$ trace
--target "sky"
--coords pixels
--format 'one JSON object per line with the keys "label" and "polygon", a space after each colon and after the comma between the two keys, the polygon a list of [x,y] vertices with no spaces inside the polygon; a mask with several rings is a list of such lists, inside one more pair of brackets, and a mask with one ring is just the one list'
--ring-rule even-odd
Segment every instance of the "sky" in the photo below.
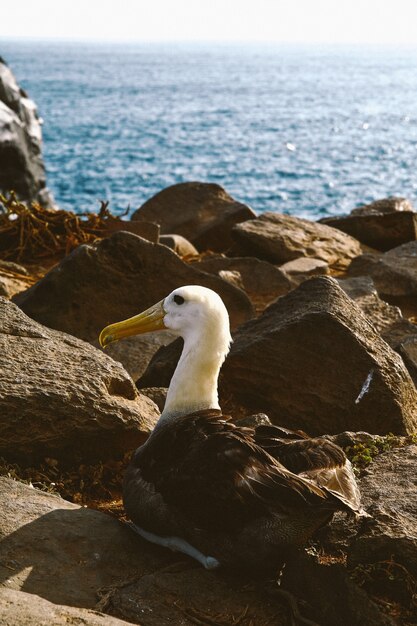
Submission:
{"label": "sky", "polygon": [[20,0],[13,2],[9,0],[3,8],[0,24],[0,39],[22,38],[122,41],[159,41],[163,42],[180,41],[269,42],[417,44],[417,0],[189,0]]}

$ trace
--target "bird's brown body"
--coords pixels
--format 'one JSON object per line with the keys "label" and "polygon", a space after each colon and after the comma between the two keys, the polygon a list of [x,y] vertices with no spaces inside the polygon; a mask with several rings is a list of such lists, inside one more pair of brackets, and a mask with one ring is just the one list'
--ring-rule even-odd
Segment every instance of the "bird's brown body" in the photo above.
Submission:
{"label": "bird's brown body", "polygon": [[[302,544],[338,510],[358,511],[359,506],[357,489],[345,455],[339,447],[324,439],[309,439],[273,426],[259,426],[255,429],[236,426],[218,410],[203,410],[160,426],[145,444],[136,451],[127,471],[124,483],[124,501],[126,512],[135,524],[158,535],[181,537],[205,554],[215,557],[222,565],[260,567],[276,566],[283,562],[289,550]],[[333,478],[337,475],[338,488],[335,492]]]}

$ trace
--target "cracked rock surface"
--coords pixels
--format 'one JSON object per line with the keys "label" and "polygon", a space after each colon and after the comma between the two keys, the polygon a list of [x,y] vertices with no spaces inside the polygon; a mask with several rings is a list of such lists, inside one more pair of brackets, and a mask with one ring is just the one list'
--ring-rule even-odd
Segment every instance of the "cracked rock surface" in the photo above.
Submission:
{"label": "cracked rock surface", "polygon": [[146,397],[139,395],[131,379],[121,365],[90,345],[62,332],[49,329],[28,318],[16,305],[0,297],[0,370],[2,374],[0,381],[0,457],[31,463],[45,456],[60,460],[105,459],[131,449],[143,442],[153,427],[159,414],[156,405]]}

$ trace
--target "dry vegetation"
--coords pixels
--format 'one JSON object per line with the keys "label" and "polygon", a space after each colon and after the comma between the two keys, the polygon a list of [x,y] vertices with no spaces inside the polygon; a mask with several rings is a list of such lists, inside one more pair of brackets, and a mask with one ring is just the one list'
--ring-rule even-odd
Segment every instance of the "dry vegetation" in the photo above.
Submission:
{"label": "dry vegetation", "polygon": [[64,256],[81,244],[90,243],[108,234],[113,230],[114,225],[122,222],[121,217],[115,216],[109,211],[107,202],[101,202],[99,213],[86,213],[76,214],[69,211],[44,208],[35,202],[29,206],[17,200],[13,193],[6,197],[0,194],[0,258],[11,261],[34,262],[47,258]]}

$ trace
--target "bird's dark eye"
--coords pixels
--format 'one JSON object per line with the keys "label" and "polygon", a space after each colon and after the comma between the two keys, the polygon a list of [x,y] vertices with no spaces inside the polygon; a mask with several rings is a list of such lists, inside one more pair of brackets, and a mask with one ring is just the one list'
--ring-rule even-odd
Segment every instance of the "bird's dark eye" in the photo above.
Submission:
{"label": "bird's dark eye", "polygon": [[175,295],[173,299],[174,299],[174,302],[178,305],[182,305],[185,301],[185,300],[182,296],[178,295]]}

